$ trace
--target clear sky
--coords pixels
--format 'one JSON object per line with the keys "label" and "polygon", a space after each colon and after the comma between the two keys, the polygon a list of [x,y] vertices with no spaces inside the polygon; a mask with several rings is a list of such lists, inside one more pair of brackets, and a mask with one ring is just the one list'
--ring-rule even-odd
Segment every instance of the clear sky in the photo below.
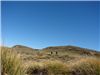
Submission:
{"label": "clear sky", "polygon": [[80,1],[73,2],[75,1],[46,1],[48,2],[42,1],[43,2],[37,1],[11,1],[9,2],[2,2],[2,32],[4,44],[7,46],[19,45],[23,45],[28,46],[34,48],[43,48],[49,46],[63,46],[70,45],[79,46],[81,47],[93,49],[100,50],[99,41],[100,43],[99,36],[100,38],[99,32],[100,24],[99,19],[100,21],[100,13],[99,15],[100,9],[100,2],[91,1],[87,2],[89,1],[84,2]]}

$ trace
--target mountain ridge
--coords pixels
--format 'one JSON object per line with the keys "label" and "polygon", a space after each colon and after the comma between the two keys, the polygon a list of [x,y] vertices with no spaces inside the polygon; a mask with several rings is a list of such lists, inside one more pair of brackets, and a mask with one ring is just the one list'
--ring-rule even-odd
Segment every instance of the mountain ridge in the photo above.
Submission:
{"label": "mountain ridge", "polygon": [[75,48],[87,50],[96,52],[100,52],[100,51],[98,51],[94,49],[85,48],[77,46],[70,45],[62,46],[49,46],[44,48],[38,49],[26,46],[22,45],[15,45],[10,48],[24,48],[22,47],[27,48],[38,50],[42,50],[52,48],[58,48],[67,47],[65,48],[70,47],[68,48],[72,47],[70,48]]}
{"label": "mountain ridge", "polygon": [[100,56],[100,52],[98,51],[85,48],[83,48],[76,46],[69,45],[67,46],[52,46],[44,48],[40,50],[41,49],[36,49],[29,47],[21,45],[16,45],[11,48],[19,52],[24,53],[29,53],[27,54],[33,53],[34,55],[34,52],[39,51],[43,51],[52,52],[56,52],[54,51],[59,52],[64,52],[62,53],[67,52],[69,52],[78,54],[82,55],[80,54],[84,55],[83,54],[87,55],[91,55],[94,56],[92,55],[96,56]]}

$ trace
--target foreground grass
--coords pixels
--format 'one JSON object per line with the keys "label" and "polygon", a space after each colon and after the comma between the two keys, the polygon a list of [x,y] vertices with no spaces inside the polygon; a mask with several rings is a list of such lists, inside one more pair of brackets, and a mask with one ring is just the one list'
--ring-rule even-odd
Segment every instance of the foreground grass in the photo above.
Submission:
{"label": "foreground grass", "polygon": [[67,65],[62,62],[55,60],[57,61],[53,61],[39,62],[34,62],[30,65],[29,66],[27,69],[27,74],[30,75],[36,74],[41,75],[67,75],[67,71],[68,71]]}
{"label": "foreground grass", "polygon": [[20,58],[20,54],[19,56],[17,53],[10,49],[6,48],[1,48],[1,74],[4,75],[25,75],[24,72],[24,70],[22,66],[22,62]]}
{"label": "foreground grass", "polygon": [[[100,59],[95,58],[91,57],[91,58],[89,57],[81,58],[78,60],[74,60],[70,62],[63,62],[59,60],[51,60],[38,62],[34,61],[35,62],[31,61],[30,63],[24,62],[22,62],[22,59],[21,59],[19,54],[18,54],[14,51],[8,48],[2,48],[0,52],[1,52],[1,69],[2,75],[100,75]],[[27,63],[27,65],[26,65],[23,63]],[[24,64],[25,67],[23,67],[23,64]],[[40,56],[39,58],[41,57],[41,55],[38,56]],[[43,56],[42,54],[42,58]]]}
{"label": "foreground grass", "polygon": [[72,73],[72,75],[100,75],[100,59],[90,58],[84,58],[80,60],[75,63],[73,63],[73,66],[71,63],[71,69],[70,70]]}
{"label": "foreground grass", "polygon": [[100,60],[95,58],[84,58],[80,59],[80,60],[68,63],[64,63],[60,61],[54,61],[40,62],[35,62],[28,67],[27,72],[28,75],[32,75],[36,74],[41,75],[100,75]]}

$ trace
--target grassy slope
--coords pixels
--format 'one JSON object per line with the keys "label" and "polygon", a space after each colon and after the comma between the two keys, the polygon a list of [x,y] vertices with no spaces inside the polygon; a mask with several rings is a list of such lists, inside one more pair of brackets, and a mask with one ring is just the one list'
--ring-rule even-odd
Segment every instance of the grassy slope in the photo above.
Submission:
{"label": "grassy slope", "polygon": [[[41,50],[29,48],[29,47],[18,45],[15,46],[14,46],[11,48],[17,51],[17,52],[21,54],[24,59],[30,61],[28,60],[33,61],[44,61],[49,60],[53,60],[57,59],[55,60],[65,61],[65,62],[69,60],[81,58],[79,57],[96,57],[100,58],[100,52],[95,51],[83,48],[72,46],[62,46],[48,47]],[[52,55],[51,53],[52,51]],[[57,55],[56,53],[57,51]]]}
{"label": "grassy slope", "polygon": [[[95,51],[91,50],[78,47],[72,46],[64,46],[52,47],[48,47],[41,50],[38,50],[27,47],[25,46],[17,45],[10,48],[5,48],[7,49],[11,49],[15,51],[17,51],[17,53],[21,55],[21,56],[24,61],[23,65],[25,65],[27,70],[27,72],[26,70],[27,75],[34,75],[36,73],[38,75],[40,75],[40,73],[43,73],[43,75],[100,75],[100,58],[99,60],[100,56],[100,52]],[[53,52],[53,54],[50,53]],[[57,54],[55,53],[58,52]]]}

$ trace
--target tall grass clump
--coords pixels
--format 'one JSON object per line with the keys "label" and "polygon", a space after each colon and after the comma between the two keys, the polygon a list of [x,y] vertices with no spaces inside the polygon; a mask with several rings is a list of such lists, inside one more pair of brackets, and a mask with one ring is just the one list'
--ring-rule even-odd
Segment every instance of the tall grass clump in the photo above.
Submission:
{"label": "tall grass clump", "polygon": [[29,66],[28,64],[26,74],[31,75],[48,75],[48,72],[46,68],[42,62],[32,62],[34,63],[29,63]]}
{"label": "tall grass clump", "polygon": [[74,66],[73,64],[71,68],[72,74],[70,75],[100,75],[100,59],[92,58],[84,58],[80,60],[79,61],[74,63]]}
{"label": "tall grass clump", "polygon": [[47,61],[45,64],[46,67],[48,71],[48,75],[67,75],[68,74],[67,71],[68,73],[68,68],[66,64],[60,61],[54,60],[56,61]]}
{"label": "tall grass clump", "polygon": [[1,74],[4,75],[26,75],[24,73],[24,69],[22,65],[22,62],[20,58],[20,55],[19,55],[14,51],[10,49],[2,47],[1,50]]}
{"label": "tall grass clump", "polygon": [[30,65],[27,70],[27,74],[30,75],[35,75],[33,74],[42,75],[67,75],[68,68],[67,67],[63,62],[57,61],[48,61],[44,62],[36,62]]}

